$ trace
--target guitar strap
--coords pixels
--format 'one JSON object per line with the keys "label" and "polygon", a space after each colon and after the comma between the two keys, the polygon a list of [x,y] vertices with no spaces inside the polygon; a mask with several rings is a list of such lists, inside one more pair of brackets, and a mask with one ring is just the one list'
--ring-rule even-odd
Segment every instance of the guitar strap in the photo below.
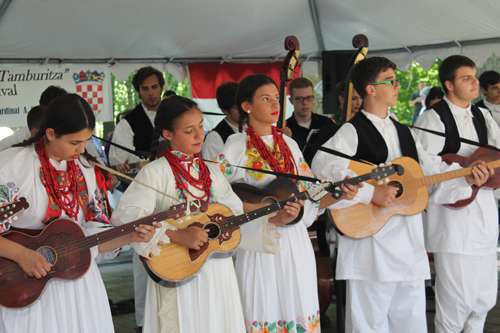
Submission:
{"label": "guitar strap", "polygon": [[[284,173],[267,170],[258,169],[249,167],[233,165],[229,165],[229,166],[233,166],[239,168],[248,170],[256,172],[274,175],[278,177],[287,178],[294,180],[306,181],[311,182],[320,182],[322,181],[316,178],[298,175]],[[220,162],[216,162],[212,160],[206,160],[204,159],[203,161],[216,164],[224,164]]]}
{"label": "guitar strap", "polygon": [[150,156],[151,155],[135,151],[113,142],[96,136],[97,135],[91,135],[94,137],[100,140],[110,144],[119,148],[129,153],[139,157],[143,159],[148,159]]}
{"label": "guitar strap", "polygon": [[500,149],[494,146],[486,144],[483,144],[478,142],[463,138],[454,136],[454,135],[444,133],[435,131],[428,129],[413,126],[413,128],[427,132],[432,134],[451,139],[454,139],[459,141],[465,143],[475,146],[489,149],[497,151],[500,151]]}

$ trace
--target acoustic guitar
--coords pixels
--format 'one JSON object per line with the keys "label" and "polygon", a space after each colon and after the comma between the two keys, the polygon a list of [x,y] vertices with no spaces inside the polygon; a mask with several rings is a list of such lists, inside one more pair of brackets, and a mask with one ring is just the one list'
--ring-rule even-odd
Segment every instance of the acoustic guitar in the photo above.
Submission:
{"label": "acoustic guitar", "polygon": [[[139,224],[150,225],[154,222],[169,219],[175,219],[184,217],[187,209],[185,203],[170,207],[167,211],[159,212],[137,220],[90,236],[86,236],[80,226],[70,219],[59,219],[55,220],[42,230],[12,229],[1,236],[42,254],[52,266],[46,277],[39,279],[28,277],[15,261],[0,257],[0,285],[2,289],[0,296],[0,305],[10,308],[20,308],[28,306],[38,299],[47,285],[52,279],[71,280],[78,279],[88,271],[91,263],[91,257],[90,248],[134,231]],[[206,202],[195,200],[189,207],[190,214],[199,210],[207,209]]]}
{"label": "acoustic guitar", "polygon": [[[150,255],[151,259],[141,258],[150,277],[160,285],[168,286],[170,282],[179,282],[188,280],[197,275],[206,261],[212,253],[227,253],[233,251],[240,243],[241,235],[239,230],[241,225],[282,209],[290,199],[290,192],[279,190],[283,188],[297,188],[296,184],[288,178],[277,178],[263,190],[244,184],[238,187],[240,194],[247,189],[254,196],[259,197],[252,202],[274,202],[269,205],[242,215],[234,216],[229,208],[221,204],[213,204],[209,206],[207,211],[195,216],[183,219],[173,219],[165,221],[179,229],[191,227],[196,227],[210,230],[208,234],[209,239],[199,250],[189,249],[176,243],[171,243],[160,245],[161,251],[159,255]],[[378,180],[383,179],[396,172],[403,172],[397,164],[385,167],[374,169],[367,174],[334,183],[326,181],[315,186],[306,191],[297,193],[295,197],[301,200],[309,200],[317,202],[330,193],[337,199],[341,198],[342,193],[341,186],[348,184],[357,184],[370,179]],[[276,197],[282,197],[282,201],[277,201]]]}
{"label": "acoustic guitar", "polygon": [[[402,157],[392,161],[392,163],[402,165],[405,171],[404,174],[397,174],[393,175],[387,185],[397,187],[398,191],[396,197],[390,206],[380,206],[372,202],[368,204],[359,203],[349,207],[336,210],[331,210],[334,226],[338,232],[342,235],[358,239],[370,237],[382,229],[390,218],[395,215],[411,216],[422,212],[428,204],[428,191],[427,186],[441,182],[471,174],[472,167],[468,167],[436,175],[425,177],[419,164],[413,159],[409,157]],[[371,166],[351,160],[349,168],[357,173],[363,173]],[[500,161],[485,162],[485,166],[491,165],[495,168],[500,166]],[[368,183],[375,184],[372,182],[368,181]]]}

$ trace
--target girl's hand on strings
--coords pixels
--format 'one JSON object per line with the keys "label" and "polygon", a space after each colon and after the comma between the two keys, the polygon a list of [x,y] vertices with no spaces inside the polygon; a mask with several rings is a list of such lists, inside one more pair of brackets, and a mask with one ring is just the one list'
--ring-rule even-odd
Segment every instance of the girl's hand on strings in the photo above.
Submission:
{"label": "girl's hand on strings", "polygon": [[27,248],[25,248],[19,252],[17,257],[15,261],[21,268],[29,277],[35,277],[38,279],[45,277],[50,270],[52,265],[38,252]]}
{"label": "girl's hand on strings", "polygon": [[[301,207],[303,207],[305,202],[302,200],[295,199],[295,200],[287,202],[284,208],[279,211],[277,215],[269,220],[269,222],[274,224],[277,226],[281,226],[289,223],[295,220],[298,216],[300,212]],[[291,194],[289,198],[294,198],[295,194]]]}
{"label": "girl's hand on strings", "polygon": [[174,242],[180,245],[190,249],[199,250],[208,240],[208,235],[209,229],[204,229],[196,227],[188,227],[184,229],[174,230],[167,230],[166,232],[170,239]]}

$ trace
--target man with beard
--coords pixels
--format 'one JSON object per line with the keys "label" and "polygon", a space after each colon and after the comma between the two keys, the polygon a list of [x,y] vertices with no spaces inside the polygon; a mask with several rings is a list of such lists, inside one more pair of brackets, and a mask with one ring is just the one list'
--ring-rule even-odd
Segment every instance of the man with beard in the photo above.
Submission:
{"label": "man with beard", "polygon": [[[132,82],[141,99],[141,103],[119,122],[114,131],[112,142],[138,152],[150,152],[155,117],[158,106],[161,101],[161,94],[165,85],[165,81],[162,73],[153,67],[148,66],[140,69],[134,76]],[[124,163],[128,158],[128,163],[140,162],[140,158],[115,146],[111,146],[109,154],[110,165],[118,165]]]}

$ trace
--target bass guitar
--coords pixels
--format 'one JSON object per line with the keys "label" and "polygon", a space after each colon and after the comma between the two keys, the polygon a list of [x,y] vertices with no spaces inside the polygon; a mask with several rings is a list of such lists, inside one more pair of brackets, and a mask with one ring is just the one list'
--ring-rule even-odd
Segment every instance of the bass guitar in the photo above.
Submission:
{"label": "bass guitar", "polygon": [[[449,164],[456,162],[463,167],[467,167],[478,160],[489,162],[500,160],[500,156],[500,152],[488,148],[480,147],[469,157],[465,157],[454,154],[445,154],[441,156],[444,161]],[[493,189],[500,188],[500,161],[493,163],[492,167],[496,169],[494,175],[491,175],[485,183],[479,187],[475,185],[472,186],[472,193],[471,198],[460,200],[453,204],[446,204],[447,207],[459,209],[468,205],[475,199],[480,188],[485,187],[491,188]]]}
{"label": "bass guitar", "polygon": [[[187,210],[186,203],[170,207],[167,211],[159,212],[132,222],[86,237],[80,226],[70,219],[59,219],[52,222],[37,235],[34,230],[16,229],[12,228],[1,236],[42,254],[52,266],[50,272],[44,277],[40,279],[28,277],[15,261],[0,257],[0,284],[2,288],[0,295],[0,305],[10,308],[20,308],[28,306],[38,299],[47,285],[52,279],[71,280],[77,279],[87,272],[91,263],[91,257],[90,248],[134,231],[139,224],[150,225],[154,222],[169,219],[176,219],[184,216]],[[189,214],[199,210],[207,209],[206,202],[196,200],[189,206]]]}
{"label": "bass guitar", "polygon": [[[263,202],[263,198],[267,198],[266,202],[274,202],[274,203],[259,209],[235,217],[229,208],[221,204],[213,204],[209,206],[207,211],[198,215],[183,219],[170,219],[165,221],[179,229],[184,229],[190,227],[209,229],[208,240],[199,250],[189,249],[176,243],[157,244],[161,250],[159,255],[150,255],[151,259],[141,258],[149,275],[155,282],[166,286],[171,282],[178,282],[185,281],[193,277],[199,272],[211,253],[225,253],[233,251],[239,245],[241,237],[239,229],[241,225],[282,209],[290,199],[290,193],[279,193],[284,198],[278,202],[269,190],[264,192],[256,202]],[[306,191],[297,193],[295,197],[301,200],[309,200],[317,202],[330,193],[337,199],[341,198],[342,193],[341,186],[348,184],[357,184],[370,179],[378,180],[383,179],[396,172],[402,172],[401,168],[396,165],[375,169],[365,175],[358,176],[335,183],[326,181]],[[287,178],[276,178],[267,188],[272,189],[279,189],[283,183],[290,182],[296,190],[295,182]],[[251,192],[255,195],[260,191],[252,187]],[[249,184],[243,187],[248,188]]]}
{"label": "bass guitar", "polygon": [[[431,176],[425,177],[419,164],[414,159],[407,157],[401,157],[391,162],[401,165],[405,170],[404,174],[397,174],[393,175],[387,185],[397,187],[398,191],[396,197],[390,206],[380,206],[372,202],[365,204],[359,203],[349,207],[336,210],[331,210],[334,226],[339,233],[346,236],[359,239],[370,237],[382,229],[390,218],[395,215],[411,216],[422,212],[428,204],[428,191],[427,186],[452,179],[469,175],[472,171],[472,167],[468,167]],[[357,173],[363,173],[371,166],[351,160],[349,168]],[[485,163],[485,166],[491,165],[495,168],[500,166],[500,160]]]}

